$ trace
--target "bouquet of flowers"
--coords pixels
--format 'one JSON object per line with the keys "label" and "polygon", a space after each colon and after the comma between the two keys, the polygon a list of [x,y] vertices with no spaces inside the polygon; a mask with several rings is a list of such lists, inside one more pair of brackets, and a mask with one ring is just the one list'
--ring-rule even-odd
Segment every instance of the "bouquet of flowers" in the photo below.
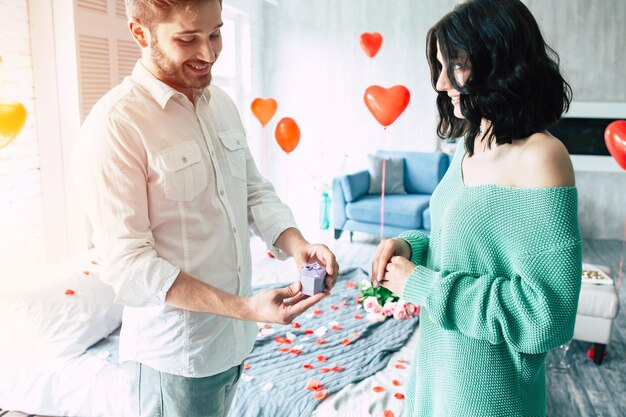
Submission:
{"label": "bouquet of flowers", "polygon": [[419,314],[419,306],[414,305],[397,296],[387,289],[381,286],[374,287],[370,281],[365,279],[361,281],[360,290],[362,295],[358,297],[357,302],[361,304],[366,312],[366,319],[373,322],[379,321],[383,321],[389,317],[392,317],[397,320],[403,320],[408,319]]}

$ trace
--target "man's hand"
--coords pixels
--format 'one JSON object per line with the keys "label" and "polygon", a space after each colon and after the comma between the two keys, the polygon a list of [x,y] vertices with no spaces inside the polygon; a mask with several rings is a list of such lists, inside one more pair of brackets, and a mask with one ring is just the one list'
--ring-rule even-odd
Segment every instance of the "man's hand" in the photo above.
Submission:
{"label": "man's hand", "polygon": [[339,269],[335,256],[326,245],[320,244],[307,244],[299,247],[294,251],[293,256],[299,270],[301,270],[304,264],[316,262],[321,266],[325,267],[327,275],[325,281],[325,288],[324,292],[329,295],[337,280]]}
{"label": "man's hand", "polygon": [[296,317],[327,296],[326,292],[310,296],[304,295],[301,291],[301,282],[296,282],[285,288],[262,291],[249,298],[247,302],[248,312],[246,315],[252,320],[259,322],[267,322],[283,324],[289,324]]}
{"label": "man's hand", "polygon": [[382,240],[378,247],[372,263],[372,272],[371,279],[374,286],[376,287],[380,281],[382,281],[385,275],[387,266],[388,264],[394,256],[402,257],[408,260],[410,259],[412,254],[410,245],[403,239],[396,238],[394,239],[386,239]]}

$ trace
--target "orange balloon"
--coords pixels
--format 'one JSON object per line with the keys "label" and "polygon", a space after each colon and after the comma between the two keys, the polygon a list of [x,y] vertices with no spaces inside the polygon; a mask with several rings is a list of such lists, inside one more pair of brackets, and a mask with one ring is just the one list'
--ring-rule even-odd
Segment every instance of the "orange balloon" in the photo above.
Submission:
{"label": "orange balloon", "polygon": [[300,129],[294,119],[286,117],[280,120],[277,125],[275,131],[275,135],[278,145],[288,154],[296,148],[299,142],[301,135]]}
{"label": "orange balloon", "polygon": [[382,125],[386,127],[390,125],[401,115],[408,105],[410,98],[410,92],[404,85],[397,85],[387,89],[376,85],[367,88],[365,92],[364,99],[366,106],[378,122]]}
{"label": "orange balloon", "polygon": [[265,127],[275,114],[277,109],[277,102],[272,98],[262,99],[264,98],[256,98],[251,104],[251,109],[256,118],[257,118],[263,127]]}
{"label": "orange balloon", "polygon": [[371,33],[364,32],[360,36],[360,44],[366,55],[371,58],[375,56],[378,52],[382,46],[383,38],[381,34],[377,32]]}
{"label": "orange balloon", "polygon": [[622,169],[626,170],[626,120],[618,120],[610,123],[605,130],[605,143],[610,153]]}
{"label": "orange balloon", "polygon": [[19,134],[25,123],[27,114],[24,106],[18,102],[0,102],[0,149],[10,144],[18,134]]}

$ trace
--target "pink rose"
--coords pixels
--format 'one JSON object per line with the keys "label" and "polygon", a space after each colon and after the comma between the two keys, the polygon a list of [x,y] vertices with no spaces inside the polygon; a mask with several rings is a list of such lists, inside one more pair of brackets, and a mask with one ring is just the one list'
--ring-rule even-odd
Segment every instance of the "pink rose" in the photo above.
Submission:
{"label": "pink rose", "polygon": [[382,309],[382,308],[379,307],[379,312],[373,312],[367,313],[366,318],[368,320],[372,322],[385,321],[386,317]]}
{"label": "pink rose", "polygon": [[383,308],[384,314],[387,316],[392,316],[395,310],[397,304],[396,302],[388,301],[384,304]]}
{"label": "pink rose", "polygon": [[382,306],[380,306],[376,297],[371,296],[364,299],[363,298],[362,305],[366,312],[372,312],[375,308],[379,308]]}

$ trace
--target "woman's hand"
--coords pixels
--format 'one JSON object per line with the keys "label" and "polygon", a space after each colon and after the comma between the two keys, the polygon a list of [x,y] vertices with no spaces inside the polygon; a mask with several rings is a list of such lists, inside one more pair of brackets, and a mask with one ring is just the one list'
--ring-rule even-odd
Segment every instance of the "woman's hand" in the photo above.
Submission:
{"label": "woman's hand", "polygon": [[382,279],[377,283],[388,289],[397,296],[401,297],[403,296],[403,292],[409,277],[416,267],[417,266],[403,256],[394,256],[386,266],[386,271]]}
{"label": "woman's hand", "polygon": [[372,263],[372,269],[371,280],[374,286],[377,286],[379,282],[383,280],[386,272],[387,264],[391,261],[392,257],[397,256],[410,259],[412,254],[410,245],[405,240],[397,238],[392,239],[386,239],[382,240],[378,247]]}

